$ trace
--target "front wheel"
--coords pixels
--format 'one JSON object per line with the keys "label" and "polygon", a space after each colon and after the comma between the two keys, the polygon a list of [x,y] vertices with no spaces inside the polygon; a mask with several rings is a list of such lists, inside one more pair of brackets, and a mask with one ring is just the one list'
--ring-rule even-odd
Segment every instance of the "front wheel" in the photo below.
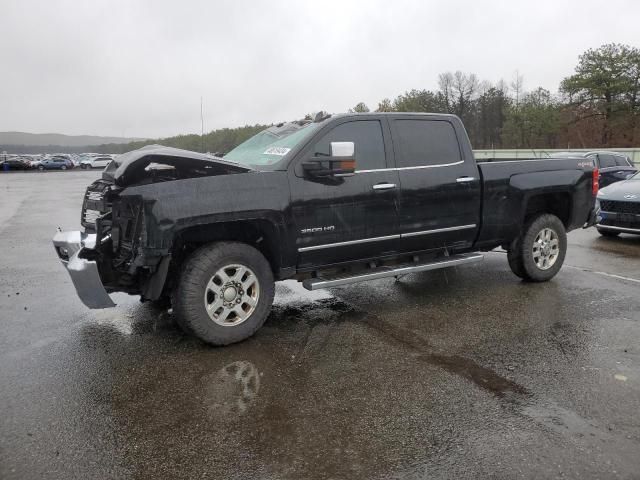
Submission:
{"label": "front wheel", "polygon": [[615,231],[597,228],[598,233],[603,236],[606,237],[616,237],[620,235],[620,233],[619,231]]}
{"label": "front wheel", "polygon": [[172,303],[177,322],[186,332],[191,333],[207,343],[218,346],[239,342],[253,335],[264,323],[270,311],[274,296],[274,280],[269,262],[259,251],[249,245],[233,242],[221,242],[204,246],[195,251],[186,261],[183,267],[178,286],[174,289]]}
{"label": "front wheel", "polygon": [[559,218],[551,214],[542,214],[529,220],[524,227],[522,235],[514,241],[508,252],[509,265],[514,274],[528,281],[539,282],[548,281],[556,275],[562,266],[565,258],[567,246],[567,240],[565,228]]}
{"label": "front wheel", "polygon": [[37,167],[39,171],[44,171],[44,166],[41,165]]}
{"label": "front wheel", "polygon": [[67,169],[67,168],[64,164],[62,167],[61,165],[61,170],[63,170],[63,171]]}

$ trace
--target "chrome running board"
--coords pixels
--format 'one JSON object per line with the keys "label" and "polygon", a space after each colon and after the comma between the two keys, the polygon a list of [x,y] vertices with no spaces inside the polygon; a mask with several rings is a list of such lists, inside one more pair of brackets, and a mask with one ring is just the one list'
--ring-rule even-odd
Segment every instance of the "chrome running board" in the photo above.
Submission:
{"label": "chrome running board", "polygon": [[303,287],[309,290],[314,290],[345,285],[365,281],[414,273],[439,269],[482,261],[485,255],[477,253],[468,253],[466,254],[457,254],[437,260],[423,263],[408,263],[392,267],[377,267],[365,272],[361,272],[351,275],[341,275],[333,277],[320,277],[303,280]]}

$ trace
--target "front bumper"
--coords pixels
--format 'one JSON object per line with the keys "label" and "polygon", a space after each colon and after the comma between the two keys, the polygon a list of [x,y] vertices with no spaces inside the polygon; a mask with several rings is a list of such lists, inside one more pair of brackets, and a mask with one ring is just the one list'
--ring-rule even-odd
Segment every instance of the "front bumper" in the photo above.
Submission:
{"label": "front bumper", "polygon": [[640,234],[640,214],[603,211],[601,210],[596,227],[600,229],[633,234]]}
{"label": "front bumper", "polygon": [[83,233],[79,231],[60,232],[53,237],[53,244],[59,258],[69,273],[77,293],[82,302],[91,309],[99,309],[112,307],[116,305],[110,298],[101,280],[96,262],[85,258],[81,258],[83,251],[95,248],[96,240],[96,235]]}
{"label": "front bumper", "polygon": [[606,230],[615,231],[623,233],[636,234],[640,234],[640,228],[621,227],[609,225],[601,224],[595,224],[598,229]]}

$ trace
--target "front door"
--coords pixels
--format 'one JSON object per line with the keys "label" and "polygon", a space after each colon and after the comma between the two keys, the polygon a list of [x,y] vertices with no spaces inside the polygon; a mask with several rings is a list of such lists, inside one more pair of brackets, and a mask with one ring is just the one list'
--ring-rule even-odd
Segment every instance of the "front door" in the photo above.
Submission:
{"label": "front door", "polygon": [[[311,269],[315,267],[378,256],[386,252],[393,253],[397,247],[397,214],[399,183],[397,171],[389,169],[391,143],[387,125],[379,119],[348,119],[336,124],[328,131],[322,131],[301,154],[289,172],[292,201],[292,216],[295,230],[299,269]],[[308,177],[303,174],[299,164],[307,158],[331,155],[331,142],[355,142],[356,173],[351,176],[331,177],[323,179]]]}

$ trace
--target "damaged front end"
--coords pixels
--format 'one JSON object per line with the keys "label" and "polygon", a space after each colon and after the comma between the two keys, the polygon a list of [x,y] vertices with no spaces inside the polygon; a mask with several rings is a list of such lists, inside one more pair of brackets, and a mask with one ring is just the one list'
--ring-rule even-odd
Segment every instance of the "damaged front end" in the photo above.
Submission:
{"label": "damaged front end", "polygon": [[197,153],[157,146],[150,146],[121,156],[103,172],[102,178],[91,184],[85,192],[80,220],[85,231],[58,232],[52,240],[58,256],[70,275],[79,297],[86,306],[93,309],[111,307],[115,305],[108,294],[116,291],[141,295],[142,300],[155,300],[161,297],[171,260],[168,248],[159,248],[155,245],[150,245],[142,196],[128,193],[126,188],[184,179],[247,172],[249,168]]}

